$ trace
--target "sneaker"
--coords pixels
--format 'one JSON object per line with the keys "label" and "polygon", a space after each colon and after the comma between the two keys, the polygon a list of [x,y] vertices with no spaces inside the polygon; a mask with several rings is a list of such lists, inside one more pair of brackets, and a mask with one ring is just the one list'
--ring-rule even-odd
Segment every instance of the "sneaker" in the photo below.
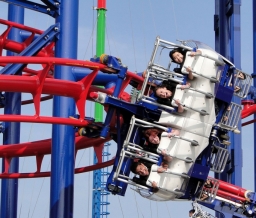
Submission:
{"label": "sneaker", "polygon": [[84,127],[81,127],[78,131],[79,136],[85,136],[86,135],[86,131]]}

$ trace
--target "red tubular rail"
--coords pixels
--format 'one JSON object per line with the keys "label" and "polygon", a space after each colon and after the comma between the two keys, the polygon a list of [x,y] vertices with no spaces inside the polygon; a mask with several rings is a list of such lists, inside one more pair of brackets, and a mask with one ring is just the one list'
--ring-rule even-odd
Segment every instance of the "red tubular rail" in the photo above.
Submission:
{"label": "red tubular rail", "polygon": [[228,200],[234,201],[235,200],[244,202],[245,200],[246,202],[246,198],[245,197],[241,197],[231,193],[223,191],[224,190],[218,190],[217,192],[217,196],[224,198]]}

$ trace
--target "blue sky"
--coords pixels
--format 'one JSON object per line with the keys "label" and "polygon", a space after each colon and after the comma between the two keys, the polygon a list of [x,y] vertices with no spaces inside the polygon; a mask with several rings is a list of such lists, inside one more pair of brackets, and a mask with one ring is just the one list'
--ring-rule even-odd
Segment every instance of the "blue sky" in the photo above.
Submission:
{"label": "blue sky", "polygon": [[[214,35],[213,18],[215,10],[215,1],[195,0],[163,0],[159,1],[153,0],[127,1],[107,0],[106,48],[105,53],[120,57],[129,70],[140,72],[146,68],[153,49],[154,41],[157,36],[168,41],[175,42],[177,38],[183,40],[192,39],[200,41],[214,48]],[[144,199],[135,193],[128,187],[126,197],[109,196],[110,205],[108,209],[111,218],[130,217],[179,218],[188,216],[188,211],[191,207],[191,202],[152,202]],[[44,218],[49,216],[49,199],[50,183],[49,178],[20,180],[18,218],[30,217]],[[95,27],[97,11],[91,9],[98,4],[96,0],[81,0],[79,10],[79,40],[78,59],[89,60],[95,53]],[[242,69],[249,74],[253,72],[252,53],[252,1],[242,1],[241,11]],[[91,211],[92,173],[75,175],[75,185],[74,218],[91,217]],[[253,163],[247,160],[253,160],[252,127],[246,127],[242,129],[243,137],[243,154],[244,160],[243,175],[243,187],[252,190],[254,177],[250,175]],[[51,125],[22,124],[22,133],[21,138],[22,142],[39,140],[51,137]],[[53,19],[45,15],[25,10],[25,25],[44,30],[54,23]],[[78,153],[76,161],[76,168],[92,164],[92,148]],[[34,158],[20,158],[20,170],[25,172],[35,170]],[[51,102],[44,102],[41,106],[42,115],[51,115],[52,109]],[[0,1],[0,18],[7,19],[7,4]],[[45,157],[42,168],[45,171],[50,169],[50,157]],[[33,106],[25,106],[21,109],[23,114],[28,114],[33,110]],[[93,116],[93,105],[89,105],[87,116]],[[115,144],[111,149],[112,156],[115,156]],[[23,98],[30,98],[26,94]]]}

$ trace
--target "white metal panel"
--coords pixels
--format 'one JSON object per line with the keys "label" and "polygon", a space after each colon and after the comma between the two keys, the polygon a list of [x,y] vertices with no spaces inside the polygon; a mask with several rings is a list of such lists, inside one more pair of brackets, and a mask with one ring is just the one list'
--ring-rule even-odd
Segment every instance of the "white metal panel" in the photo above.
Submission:
{"label": "white metal panel", "polygon": [[171,138],[165,137],[161,137],[161,139],[160,143],[158,147],[159,150],[166,150],[166,153],[173,157],[185,159],[188,157],[192,159],[194,161],[204,149],[208,146],[209,142],[209,140],[207,137],[203,137],[192,133],[181,130],[180,135],[182,137],[190,140],[194,140],[198,142],[199,146],[193,146],[190,141],[185,141],[185,140],[173,137]]}
{"label": "white metal panel", "polygon": [[[212,98],[213,99],[206,98],[204,94],[194,91],[190,90],[186,90],[176,89],[175,96],[174,94],[174,99],[177,99],[181,101],[185,106],[193,108],[194,109],[186,109],[186,112],[182,112],[185,113],[181,115],[188,117],[189,117],[195,120],[197,120],[212,125],[216,122],[216,117],[214,108],[214,99]],[[210,114],[204,116],[202,115],[198,112],[193,110],[197,110],[199,111],[203,110]],[[174,107],[176,105],[173,100],[172,104],[173,104]]]}
{"label": "white metal panel", "polygon": [[211,132],[212,126],[212,125],[205,123],[202,122],[198,120],[192,119],[188,117],[183,117],[182,114],[171,114],[167,112],[163,111],[162,112],[159,120],[157,123],[161,124],[166,126],[184,130],[192,133],[206,137],[209,137]]}

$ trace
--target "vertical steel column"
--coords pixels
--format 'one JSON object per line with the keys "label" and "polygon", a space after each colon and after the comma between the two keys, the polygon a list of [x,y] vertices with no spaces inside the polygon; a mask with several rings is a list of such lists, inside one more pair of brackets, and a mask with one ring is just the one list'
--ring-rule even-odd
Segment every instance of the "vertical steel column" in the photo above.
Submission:
{"label": "vertical steel column", "polygon": [[[228,56],[228,28],[225,10],[226,8],[226,0],[215,0],[215,10],[214,21],[215,41],[215,50],[222,55],[226,57]],[[219,173],[215,173],[215,178],[225,180],[223,181],[227,181],[228,180],[226,171],[225,173],[224,171],[221,176]]]}
{"label": "vertical steel column", "polygon": [[[253,81],[253,86],[256,87],[256,10],[256,3],[254,0],[253,2],[253,35],[253,75],[252,73]],[[256,141],[254,136],[254,178],[254,190],[256,190]],[[254,135],[255,137],[256,135],[256,123],[254,123]],[[256,119],[256,114],[254,114],[254,119]]]}
{"label": "vertical steel column", "polygon": [[[53,125],[52,134],[52,146],[51,169],[50,215],[50,218],[67,218],[73,217],[74,178],[75,151],[74,138],[74,129],[72,126],[64,125]],[[55,57],[70,58],[77,59],[78,27],[78,0],[62,0],[60,6],[60,14],[56,19],[56,23],[59,23],[60,33],[59,38],[56,42],[55,47]],[[74,99],[66,97],[54,96],[53,101],[53,116],[60,117],[68,117],[75,114],[75,104]],[[71,67],[61,66],[55,66],[54,73],[54,77],[58,79],[63,79],[73,81],[75,81],[74,77],[72,73]]]}
{"label": "vertical steel column", "polygon": [[[106,0],[98,0],[97,9],[97,31],[96,52],[96,56],[98,57],[105,52],[105,27],[106,21],[105,17],[106,11]],[[100,214],[101,198],[101,170],[99,169],[94,171],[93,172],[93,192],[92,213],[92,217],[95,218],[99,218],[101,213]],[[103,120],[103,106],[97,103],[95,103],[95,113],[94,117],[96,122],[102,122]],[[94,163],[95,165],[98,161],[96,156],[94,152]]]}
{"label": "vertical steel column", "polygon": [[[231,36],[229,49],[230,51],[230,55],[229,59],[233,62],[238,69],[241,69],[241,18],[240,14],[241,0],[233,0],[233,12],[231,16],[230,17],[230,34]],[[231,166],[234,170],[231,171],[231,176],[230,180],[232,184],[235,184],[239,186],[242,186],[242,145],[241,134],[236,134],[232,133],[231,136],[231,147],[230,145],[231,152],[234,156],[234,162],[232,161],[233,165],[235,166]],[[232,101],[237,104],[241,105],[241,99],[237,97],[234,96]],[[241,120],[240,118],[238,125],[238,129],[242,132]]]}
{"label": "vertical steel column", "polygon": [[[0,210],[1,218],[17,218],[18,190],[18,179],[1,179],[1,206]],[[3,145],[9,144],[20,143],[20,123],[12,122],[5,122],[5,130],[3,136]],[[4,114],[20,114],[21,110],[21,93],[5,93],[6,102],[4,110]],[[8,20],[19,23],[24,24],[24,9],[18,6],[10,5],[8,7]],[[9,34],[8,38],[16,41],[21,43],[21,38],[18,29],[13,28]],[[10,163],[9,172],[19,172],[19,158],[13,158]],[[7,56],[15,55],[15,53],[7,51]],[[4,161],[3,159],[2,168],[2,172],[4,169]],[[21,72],[17,73],[21,75]]]}
{"label": "vertical steel column", "polygon": [[[237,68],[241,68],[241,51],[240,44],[241,46],[240,19],[240,8],[241,4],[240,0],[227,0],[223,1],[221,0],[216,0],[215,3],[216,13],[214,21],[215,21],[215,41],[216,45],[215,47],[218,52],[229,59],[230,61],[234,63]],[[231,154],[232,160],[230,164],[226,169],[221,175],[215,174],[216,179],[217,178],[240,186],[242,181],[242,154],[241,139],[241,135],[230,133],[231,143],[229,150]],[[236,103],[241,104],[240,98],[234,97],[232,101]],[[241,130],[241,122],[239,122],[238,125],[239,130]]]}

